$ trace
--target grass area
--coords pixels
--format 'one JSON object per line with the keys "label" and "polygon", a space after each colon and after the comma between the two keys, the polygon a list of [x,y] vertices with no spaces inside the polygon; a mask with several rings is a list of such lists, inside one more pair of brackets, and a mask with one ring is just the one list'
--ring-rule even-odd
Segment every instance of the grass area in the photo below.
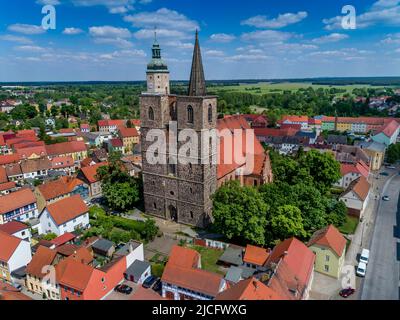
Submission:
{"label": "grass area", "polygon": [[157,277],[161,277],[163,273],[165,267],[166,261],[167,263],[168,258],[164,256],[159,253],[156,253],[150,260],[150,262],[152,270],[152,275],[156,276]]}
{"label": "grass area", "polygon": [[223,251],[199,246],[190,245],[189,247],[195,250],[201,254],[201,257],[202,269],[212,272],[218,273],[220,274],[224,274],[220,269],[217,263],[220,257],[223,253]]}
{"label": "grass area", "polygon": [[[300,89],[305,89],[311,87],[315,89],[322,88],[327,89],[334,88],[341,89],[345,89],[347,93],[352,93],[353,90],[357,88],[373,88],[375,89],[384,88],[384,86],[379,87],[362,84],[358,85],[342,85],[344,86],[336,85],[315,85],[310,82],[300,82],[296,83],[288,82],[276,83],[264,82],[254,84],[245,84],[239,85],[218,87],[218,90],[232,91],[239,92],[244,92],[258,94],[278,93],[284,91],[296,91]],[[340,97],[343,93],[338,94]]]}
{"label": "grass area", "polygon": [[359,222],[359,220],[358,218],[347,215],[345,224],[339,228],[339,231],[344,234],[354,234],[355,231]]}

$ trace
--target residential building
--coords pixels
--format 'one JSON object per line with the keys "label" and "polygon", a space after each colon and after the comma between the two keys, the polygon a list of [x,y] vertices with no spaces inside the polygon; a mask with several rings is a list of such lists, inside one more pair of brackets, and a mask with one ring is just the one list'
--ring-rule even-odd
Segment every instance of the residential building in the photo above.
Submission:
{"label": "residential building", "polygon": [[309,128],[309,117],[307,116],[293,116],[287,115],[289,116],[283,116],[281,120],[277,123],[281,125],[284,124],[297,124],[301,125],[301,129],[304,130],[310,129]]}
{"label": "residential building", "polygon": [[30,243],[19,238],[8,234],[0,230],[0,280],[13,284],[14,280],[12,275],[13,271],[25,266],[30,262],[32,257]]}
{"label": "residential building", "polygon": [[172,249],[161,279],[162,283],[162,296],[170,300],[213,300],[222,292],[227,288],[226,282],[221,275],[209,272],[201,269],[201,256],[196,250],[178,246],[174,246]]}
{"label": "residential building", "polygon": [[37,204],[39,212],[41,212],[48,205],[70,196],[70,192],[66,184],[64,184],[62,180],[58,179],[59,180],[50,181],[36,187],[34,191],[37,200]]}
{"label": "residential building", "polygon": [[7,223],[0,225],[0,231],[4,232],[8,234],[29,242],[31,241],[31,233],[30,228],[27,224],[17,221],[14,220]]}
{"label": "residential building", "polygon": [[26,188],[0,197],[0,224],[4,224],[13,220],[24,222],[28,222],[30,219],[34,219],[38,217],[38,212],[36,199],[33,193],[30,189]]}
{"label": "residential building", "polygon": [[117,132],[121,127],[125,127],[125,121],[123,120],[99,120],[98,123],[99,130],[100,132],[113,133],[117,133]]}
{"label": "residential building", "polygon": [[345,259],[346,245],[347,242],[343,235],[332,225],[315,232],[309,241],[307,245],[314,253],[316,257],[315,260],[315,271],[328,275],[337,279],[340,278]]}
{"label": "residential building", "polygon": [[67,175],[71,175],[76,172],[76,167],[73,158],[68,156],[69,157],[53,157],[51,160],[51,169],[52,171],[63,172]]}
{"label": "residential building", "polygon": [[368,204],[370,199],[370,189],[371,187],[366,178],[362,176],[351,183],[348,187],[342,194],[340,198],[346,205],[349,214],[357,217],[362,218],[364,211]]}
{"label": "residential building", "polygon": [[59,157],[72,157],[76,163],[84,159],[88,156],[86,145],[83,141],[69,141],[71,142],[66,142],[49,145],[46,145],[46,149],[47,153],[50,158]]}
{"label": "residential building", "polygon": [[285,297],[283,297],[278,294],[272,289],[267,286],[256,278],[248,278],[250,279],[243,280],[236,284],[230,287],[226,290],[219,294],[217,296],[215,300],[230,301],[237,301],[244,300],[248,301],[267,300],[285,300]]}
{"label": "residential building", "polygon": [[42,178],[47,176],[49,171],[52,167],[51,161],[47,158],[39,158],[41,159],[27,160],[22,160],[20,166],[21,166],[21,170],[23,174],[23,178],[26,180],[29,179],[33,179]]}
{"label": "residential building", "polygon": [[112,241],[105,239],[99,239],[91,245],[91,247],[94,253],[99,256],[106,257],[112,257],[115,251],[115,245]]}
{"label": "residential building", "polygon": [[124,145],[122,140],[119,138],[115,138],[108,141],[108,151],[109,153],[114,152],[119,152],[123,154],[125,153]]}
{"label": "residential building", "polygon": [[136,128],[124,128],[124,127],[119,129],[119,136],[122,140],[125,153],[132,153],[134,146],[140,142],[140,137],[138,132]]}
{"label": "residential building", "polygon": [[243,259],[244,266],[254,269],[259,270],[263,270],[266,263],[270,255],[270,250],[250,245],[246,245],[245,253]]}
{"label": "residential building", "polygon": [[334,185],[336,186],[345,189],[355,180],[362,176],[367,179],[369,178],[370,170],[369,166],[366,164],[361,160],[355,164],[341,164],[341,179]]}
{"label": "residential building", "polygon": [[0,186],[0,196],[5,195],[6,195],[17,190],[17,187],[15,182],[11,181],[9,182],[1,183]]}
{"label": "residential building", "polygon": [[388,147],[389,146],[396,143],[399,136],[400,130],[400,124],[395,120],[391,121],[385,125],[377,132],[371,137],[373,141],[384,144]]}
{"label": "residential building", "polygon": [[64,234],[66,232],[72,232],[78,229],[85,229],[89,227],[89,209],[79,195],[76,195],[69,197],[48,205],[41,213],[39,217],[41,228],[39,234],[48,233],[54,233],[59,236]]}
{"label": "residential building", "polygon": [[126,270],[124,274],[124,278],[129,281],[139,284],[143,284],[144,281],[150,276],[151,276],[151,267],[150,263],[146,261],[136,260],[135,260],[130,267]]}
{"label": "residential building", "polygon": [[78,174],[78,178],[83,181],[89,186],[90,196],[93,197],[97,197],[102,195],[101,181],[98,178],[97,173],[97,169],[103,166],[107,166],[107,162],[103,162],[95,165],[83,168],[82,168]]}
{"label": "residential building", "polygon": [[386,150],[386,145],[382,143],[381,143],[373,141],[369,142],[362,142],[358,145],[370,158],[370,166],[372,171],[376,171],[380,170],[384,162]]}

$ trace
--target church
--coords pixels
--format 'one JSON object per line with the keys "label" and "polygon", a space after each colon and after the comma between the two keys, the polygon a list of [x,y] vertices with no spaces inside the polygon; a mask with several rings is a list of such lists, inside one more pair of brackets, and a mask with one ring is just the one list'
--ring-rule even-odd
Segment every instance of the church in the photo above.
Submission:
{"label": "church", "polygon": [[[206,140],[207,146],[203,145],[202,133],[223,128],[245,130],[251,128],[245,120],[229,116],[218,120],[217,109],[217,97],[207,95],[206,84],[198,35],[197,30],[188,92],[186,96],[170,94],[170,83],[168,66],[162,58],[160,46],[155,38],[152,48],[152,59],[147,66],[147,91],[140,96],[142,166],[145,213],[180,223],[200,227],[205,227],[212,222],[212,195],[220,185],[227,181],[239,180],[242,185],[251,185],[256,186],[273,181],[269,157],[262,147],[259,141],[254,136],[254,157],[255,161],[253,172],[244,177],[240,173],[245,164],[217,164],[213,159],[218,158],[223,144],[214,145]],[[165,155],[166,159],[176,159],[165,164],[154,164],[146,158],[147,151],[153,142],[146,139],[150,130],[157,130],[168,137]],[[183,143],[178,141],[179,132],[190,128],[198,137],[199,149],[210,148],[205,157],[201,151],[194,159],[192,155],[183,156],[179,154],[170,152],[169,146],[173,144],[179,148]],[[171,135],[172,129],[169,125],[176,122],[176,132]],[[234,149],[234,144],[227,146],[225,142],[225,148]]]}

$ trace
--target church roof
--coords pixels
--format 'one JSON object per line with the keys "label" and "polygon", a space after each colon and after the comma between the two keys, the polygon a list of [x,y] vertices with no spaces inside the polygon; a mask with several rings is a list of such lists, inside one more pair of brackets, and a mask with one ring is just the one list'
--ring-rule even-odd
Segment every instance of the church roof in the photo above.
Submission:
{"label": "church roof", "polygon": [[152,51],[152,58],[151,62],[147,65],[147,71],[150,72],[168,72],[168,67],[167,65],[161,57],[161,50],[160,46],[157,41],[156,34],[155,32],[154,44],[153,42]]}
{"label": "church roof", "polygon": [[206,85],[203,66],[202,61],[200,46],[198,36],[198,32],[196,29],[196,37],[194,50],[193,57],[191,72],[189,87],[189,91],[188,96],[207,96],[206,89]]}

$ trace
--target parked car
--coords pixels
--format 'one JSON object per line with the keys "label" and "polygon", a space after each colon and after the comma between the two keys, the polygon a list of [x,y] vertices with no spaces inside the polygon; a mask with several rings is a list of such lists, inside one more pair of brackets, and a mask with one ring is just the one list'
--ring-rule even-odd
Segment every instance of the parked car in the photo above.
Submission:
{"label": "parked car", "polygon": [[133,289],[129,286],[125,285],[117,285],[114,290],[117,292],[128,295],[132,293]]}
{"label": "parked car", "polygon": [[345,289],[344,289],[340,291],[339,295],[344,298],[347,298],[355,293],[355,289],[354,289],[350,287]]}
{"label": "parked car", "polygon": [[395,168],[397,167],[391,165],[387,166],[387,169],[397,169]]}
{"label": "parked car", "polygon": [[367,268],[367,266],[364,262],[360,262],[356,270],[356,274],[360,277],[365,277]]}
{"label": "parked car", "polygon": [[384,201],[390,201],[390,197],[389,196],[385,196],[381,199]]}
{"label": "parked car", "polygon": [[162,288],[162,283],[160,279],[158,279],[153,286],[153,290],[157,292],[161,292]]}
{"label": "parked car", "polygon": [[364,262],[362,263],[368,264],[369,260],[370,251],[367,249],[363,249],[360,257],[360,262]]}
{"label": "parked car", "polygon": [[148,276],[150,277],[146,278],[142,285],[143,287],[147,289],[152,288],[154,284],[155,284],[158,279],[154,276]]}
{"label": "parked car", "polygon": [[389,176],[389,173],[385,172],[380,173],[381,176]]}

